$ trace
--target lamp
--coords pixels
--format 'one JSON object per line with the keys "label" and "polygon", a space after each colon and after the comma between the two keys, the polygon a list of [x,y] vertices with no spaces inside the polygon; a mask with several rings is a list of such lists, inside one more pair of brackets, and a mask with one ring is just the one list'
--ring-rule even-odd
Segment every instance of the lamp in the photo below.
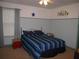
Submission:
{"label": "lamp", "polygon": [[52,1],[50,0],[43,0],[39,1],[39,3],[40,5],[44,4],[45,6],[49,4],[47,3],[52,3]]}

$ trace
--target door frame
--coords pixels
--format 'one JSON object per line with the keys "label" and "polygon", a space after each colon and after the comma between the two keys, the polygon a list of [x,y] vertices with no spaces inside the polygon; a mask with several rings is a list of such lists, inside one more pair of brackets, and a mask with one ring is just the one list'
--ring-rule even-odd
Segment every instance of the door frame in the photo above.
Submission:
{"label": "door frame", "polygon": [[77,48],[79,48],[79,17],[78,19],[78,26],[77,37]]}

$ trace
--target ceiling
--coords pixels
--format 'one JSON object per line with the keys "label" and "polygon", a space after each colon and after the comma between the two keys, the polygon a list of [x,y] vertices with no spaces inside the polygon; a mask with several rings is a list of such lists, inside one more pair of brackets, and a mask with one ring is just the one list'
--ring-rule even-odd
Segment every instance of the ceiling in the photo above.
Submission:
{"label": "ceiling", "polygon": [[61,6],[70,4],[77,3],[79,2],[79,0],[52,0],[53,2],[53,3],[46,5],[48,6],[41,5],[40,6],[38,2],[41,0],[2,0],[2,1],[14,3],[26,5],[38,7],[49,8],[53,8]]}

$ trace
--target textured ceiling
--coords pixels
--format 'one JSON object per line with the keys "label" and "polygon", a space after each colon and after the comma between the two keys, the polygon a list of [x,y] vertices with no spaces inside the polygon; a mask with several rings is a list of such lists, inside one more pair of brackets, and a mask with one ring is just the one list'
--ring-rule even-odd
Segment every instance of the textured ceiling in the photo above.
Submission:
{"label": "textured ceiling", "polygon": [[79,0],[52,0],[53,2],[53,3],[46,6],[42,5],[38,5],[40,4],[38,2],[41,0],[2,0],[2,1],[14,3],[20,4],[33,6],[38,7],[51,8],[53,8],[65,5],[71,4],[79,2]]}

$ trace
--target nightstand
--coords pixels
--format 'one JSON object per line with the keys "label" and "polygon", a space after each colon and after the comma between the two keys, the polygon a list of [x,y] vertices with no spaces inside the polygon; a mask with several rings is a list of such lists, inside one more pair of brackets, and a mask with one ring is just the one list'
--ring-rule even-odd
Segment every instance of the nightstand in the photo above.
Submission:
{"label": "nightstand", "polygon": [[14,39],[13,42],[12,46],[14,49],[19,48],[21,48],[22,44],[20,40],[21,39]]}
{"label": "nightstand", "polygon": [[52,33],[48,33],[46,34],[50,37],[54,37],[54,34]]}
{"label": "nightstand", "polygon": [[74,54],[74,59],[79,59],[79,49],[77,49]]}

